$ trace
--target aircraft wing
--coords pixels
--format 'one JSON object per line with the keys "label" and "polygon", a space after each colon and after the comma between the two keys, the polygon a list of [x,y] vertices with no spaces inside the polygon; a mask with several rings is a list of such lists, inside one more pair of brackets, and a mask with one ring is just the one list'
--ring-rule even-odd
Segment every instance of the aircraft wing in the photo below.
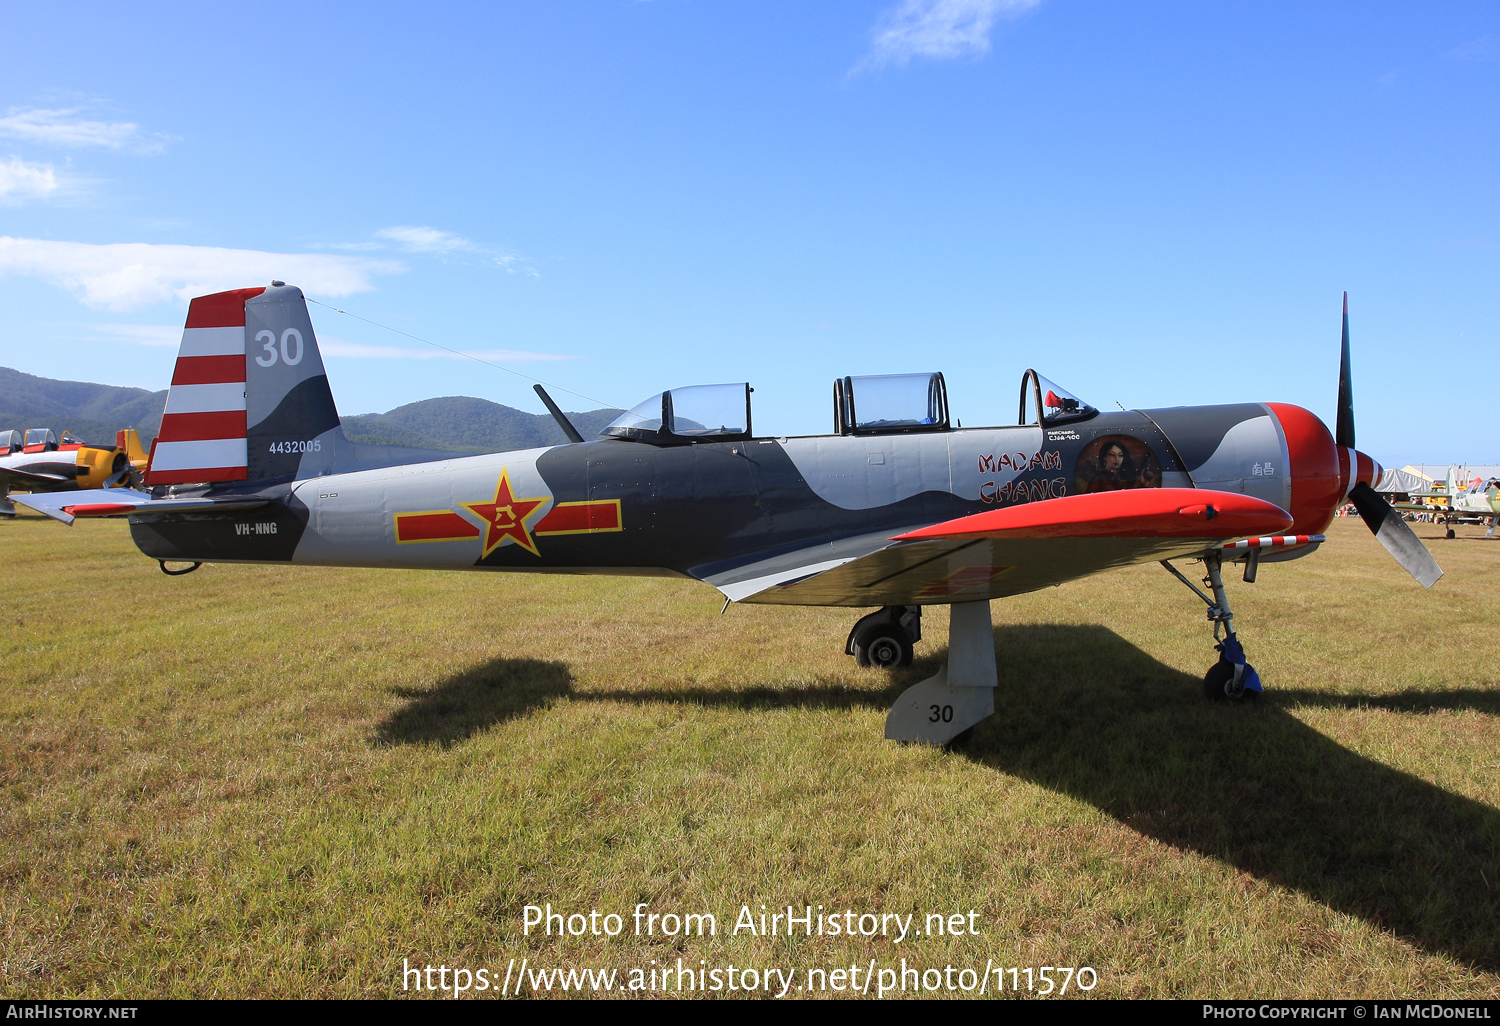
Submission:
{"label": "aircraft wing", "polygon": [[1198,489],[1157,488],[1073,496],[999,509],[911,530],[890,539],[850,539],[844,552],[826,545],[705,577],[731,599],[754,603],[864,606],[975,601],[1019,594],[1118,567],[1202,553],[1233,539],[1278,534],[1292,525],[1293,517],[1276,505],[1247,495]]}
{"label": "aircraft wing", "polygon": [[1402,503],[1389,503],[1392,508],[1398,510],[1416,512],[1440,513],[1470,516],[1486,517],[1495,515],[1494,511],[1487,507],[1472,507],[1450,503],[1438,504]]}
{"label": "aircraft wing", "polygon": [[45,484],[70,483],[76,481],[76,474],[72,473],[73,468],[69,467],[70,473],[65,475],[60,473],[50,473],[10,468],[6,468],[3,473],[15,483],[24,485],[29,482],[33,482]]}
{"label": "aircraft wing", "polygon": [[123,488],[111,488],[50,493],[14,494],[8,496],[12,501],[70,525],[76,517],[107,517],[149,512],[154,513],[237,510],[264,506],[268,500],[254,497],[155,499],[148,494]]}

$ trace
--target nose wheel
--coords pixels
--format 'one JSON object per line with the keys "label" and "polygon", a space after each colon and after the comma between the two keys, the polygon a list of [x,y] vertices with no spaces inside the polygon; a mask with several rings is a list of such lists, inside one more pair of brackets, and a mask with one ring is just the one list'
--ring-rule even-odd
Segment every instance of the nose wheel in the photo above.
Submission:
{"label": "nose wheel", "polygon": [[[1162,565],[1208,605],[1207,616],[1213,627],[1215,647],[1220,654],[1218,662],[1209,668],[1203,679],[1203,693],[1210,702],[1244,702],[1257,700],[1262,690],[1257,672],[1247,662],[1241,645],[1233,628],[1233,619],[1222,577],[1222,555],[1215,551],[1204,558],[1205,572],[1203,583],[1211,589],[1213,598],[1206,594],[1166,560],[1160,561]],[[1246,580],[1254,582],[1254,562],[1247,567]]]}

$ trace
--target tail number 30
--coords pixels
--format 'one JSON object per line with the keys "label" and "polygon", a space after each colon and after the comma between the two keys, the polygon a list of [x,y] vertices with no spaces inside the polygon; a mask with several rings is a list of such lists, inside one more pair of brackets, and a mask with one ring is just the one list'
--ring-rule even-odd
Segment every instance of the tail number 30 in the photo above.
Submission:
{"label": "tail number 30", "polygon": [[[285,364],[294,366],[300,363],[304,354],[304,343],[300,331],[294,328],[289,328],[282,332],[279,342],[279,357]],[[255,362],[262,367],[269,368],[278,362],[277,336],[271,330],[261,330],[255,337],[255,341],[262,343],[264,354],[256,357]]]}
{"label": "tail number 30", "polygon": [[947,723],[952,722],[954,715],[954,710],[952,705],[944,705],[940,706],[935,704],[930,707],[929,721],[934,723],[941,722]]}

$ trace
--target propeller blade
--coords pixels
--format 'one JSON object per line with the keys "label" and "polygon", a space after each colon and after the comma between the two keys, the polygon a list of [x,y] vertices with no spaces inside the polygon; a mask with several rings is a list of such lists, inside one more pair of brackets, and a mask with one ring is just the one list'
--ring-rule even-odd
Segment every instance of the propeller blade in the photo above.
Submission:
{"label": "propeller blade", "polygon": [[1356,448],[1353,402],[1347,291],[1343,297],[1343,314],[1341,356],[1335,439],[1337,444],[1352,449]]}
{"label": "propeller blade", "polygon": [[1363,520],[1394,559],[1424,587],[1430,589],[1444,573],[1421,541],[1393,508],[1367,484],[1359,483],[1348,495]]}

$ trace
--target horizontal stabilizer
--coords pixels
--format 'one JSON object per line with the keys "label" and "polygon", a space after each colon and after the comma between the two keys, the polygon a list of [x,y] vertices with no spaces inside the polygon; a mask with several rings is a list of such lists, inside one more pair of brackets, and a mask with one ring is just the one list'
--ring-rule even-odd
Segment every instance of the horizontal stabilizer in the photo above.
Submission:
{"label": "horizontal stabilizer", "polygon": [[134,513],[172,513],[250,509],[266,505],[268,500],[258,498],[235,496],[218,499],[201,498],[153,499],[149,494],[122,488],[113,488],[65,492],[18,494],[8,496],[12,501],[69,525],[78,517],[107,517],[128,515]]}
{"label": "horizontal stabilizer", "polygon": [[1294,524],[1291,514],[1274,504],[1248,495],[1203,489],[1153,488],[1069,496],[978,513],[896,536],[897,541],[1023,538],[1180,538],[1229,539],[1250,535],[1279,534]]}

